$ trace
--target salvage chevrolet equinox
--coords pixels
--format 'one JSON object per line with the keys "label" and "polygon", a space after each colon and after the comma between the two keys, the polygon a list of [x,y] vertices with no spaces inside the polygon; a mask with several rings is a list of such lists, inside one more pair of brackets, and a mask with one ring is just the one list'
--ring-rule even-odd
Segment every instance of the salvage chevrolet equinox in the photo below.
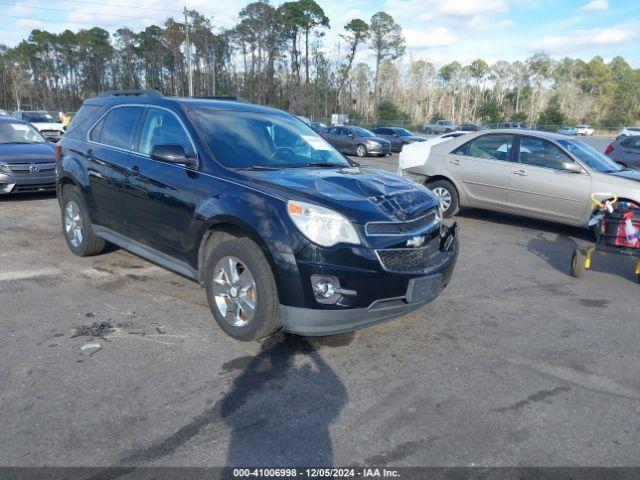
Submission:
{"label": "salvage chevrolet equinox", "polygon": [[457,226],[444,226],[438,202],[426,188],[389,173],[359,165],[347,159],[296,117],[275,109],[230,100],[165,97],[154,91],[111,91],[85,102],[57,147],[56,176],[64,236],[71,251],[80,257],[101,253],[107,241],[200,283],[206,290],[209,305],[217,323],[229,335],[240,340],[258,339],[282,329],[301,335],[336,334],[372,325],[415,310],[433,300],[450,281],[458,253]]}

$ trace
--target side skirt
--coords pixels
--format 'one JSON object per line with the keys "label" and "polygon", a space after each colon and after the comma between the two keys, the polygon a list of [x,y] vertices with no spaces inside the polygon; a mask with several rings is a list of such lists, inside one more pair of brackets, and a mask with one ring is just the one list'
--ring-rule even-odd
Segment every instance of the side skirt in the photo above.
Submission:
{"label": "side skirt", "polygon": [[178,260],[168,255],[127,237],[106,227],[93,224],[91,225],[96,235],[128,251],[149,261],[181,275],[195,281],[199,281],[199,272],[186,263]]}

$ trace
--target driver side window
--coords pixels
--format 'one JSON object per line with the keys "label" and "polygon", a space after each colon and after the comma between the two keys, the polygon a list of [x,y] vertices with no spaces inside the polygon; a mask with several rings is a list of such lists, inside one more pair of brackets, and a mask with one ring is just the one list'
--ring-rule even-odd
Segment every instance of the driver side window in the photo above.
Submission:
{"label": "driver side window", "polygon": [[188,136],[180,123],[174,114],[166,110],[150,107],[147,113],[142,131],[138,151],[149,156],[152,148],[157,145],[178,145],[182,146],[185,152],[190,155],[195,153]]}
{"label": "driver side window", "polygon": [[543,139],[530,137],[522,137],[520,143],[520,148],[519,155],[520,163],[543,168],[562,169],[562,164],[566,162],[573,162],[573,160],[563,152],[560,148],[548,141]]}

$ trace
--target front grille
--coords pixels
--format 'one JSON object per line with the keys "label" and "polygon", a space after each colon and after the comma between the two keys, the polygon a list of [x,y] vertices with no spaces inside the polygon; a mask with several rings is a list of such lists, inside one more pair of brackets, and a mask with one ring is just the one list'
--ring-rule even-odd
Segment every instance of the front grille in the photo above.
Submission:
{"label": "front grille", "polygon": [[46,183],[42,184],[35,184],[31,185],[27,184],[16,184],[11,193],[18,193],[41,192],[50,192],[55,191],[56,187],[55,183]]}
{"label": "front grille", "polygon": [[387,271],[395,273],[427,273],[440,267],[447,259],[447,255],[439,251],[440,241],[438,236],[428,244],[422,247],[416,248],[409,248],[387,249],[376,250],[376,254],[383,268]]}
{"label": "front grille", "polygon": [[[50,163],[34,163],[12,164],[7,165],[12,172],[28,172],[35,173],[54,170],[55,168],[55,162]],[[38,172],[32,172],[32,167],[37,167]]]}
{"label": "front grille", "polygon": [[365,228],[367,235],[408,235],[420,232],[431,225],[435,221],[436,215],[435,209],[432,209],[424,215],[416,219],[405,222],[371,222],[367,223]]}
{"label": "front grille", "polygon": [[48,138],[60,138],[62,134],[59,130],[43,130],[39,132],[44,136]]}

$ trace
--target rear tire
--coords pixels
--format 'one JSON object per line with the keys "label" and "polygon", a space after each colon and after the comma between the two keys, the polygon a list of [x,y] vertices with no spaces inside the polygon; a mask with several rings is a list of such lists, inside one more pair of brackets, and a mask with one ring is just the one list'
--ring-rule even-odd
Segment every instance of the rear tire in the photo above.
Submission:
{"label": "rear tire", "polygon": [[82,257],[97,255],[103,251],[107,243],[105,240],[95,235],[87,209],[78,187],[68,186],[63,189],[61,203],[61,216],[63,232],[66,241],[69,248],[74,254]]}
{"label": "rear tire", "polygon": [[220,328],[233,338],[242,341],[252,341],[271,335],[282,327],[279,309],[279,299],[274,277],[270,265],[259,246],[249,238],[241,237],[221,242],[211,250],[205,261],[205,287],[208,302],[213,315]]}
{"label": "rear tire", "polygon": [[438,180],[426,185],[431,190],[441,202],[443,209],[443,214],[445,218],[449,218],[458,213],[460,207],[459,204],[459,196],[456,188],[449,180]]}

